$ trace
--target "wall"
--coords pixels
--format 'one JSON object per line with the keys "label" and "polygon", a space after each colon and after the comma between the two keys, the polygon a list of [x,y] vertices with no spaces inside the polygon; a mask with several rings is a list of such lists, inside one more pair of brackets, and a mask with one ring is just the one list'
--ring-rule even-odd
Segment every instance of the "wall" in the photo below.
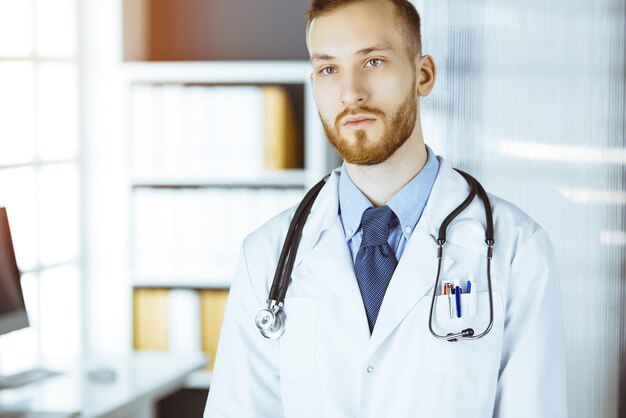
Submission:
{"label": "wall", "polygon": [[307,1],[277,0],[249,1],[238,0],[125,0],[125,8],[129,11],[125,15],[126,38],[124,55],[126,60],[172,61],[189,60],[295,60],[308,59],[304,35],[308,5]]}

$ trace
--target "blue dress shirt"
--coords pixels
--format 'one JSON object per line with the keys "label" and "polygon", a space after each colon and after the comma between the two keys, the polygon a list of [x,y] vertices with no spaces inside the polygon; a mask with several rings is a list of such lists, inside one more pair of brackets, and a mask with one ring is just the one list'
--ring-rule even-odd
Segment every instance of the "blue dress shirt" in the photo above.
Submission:
{"label": "blue dress shirt", "polygon": [[[420,172],[385,204],[392,209],[396,216],[392,222],[388,241],[391,247],[395,252],[398,261],[425,207],[438,172],[439,162],[431,148],[426,145],[427,153],[427,162]],[[353,183],[346,171],[344,162],[341,168],[338,188],[339,208],[339,215],[343,225],[345,236],[351,252],[353,263],[358,252],[362,238],[361,220],[364,210],[374,206],[367,198]]]}

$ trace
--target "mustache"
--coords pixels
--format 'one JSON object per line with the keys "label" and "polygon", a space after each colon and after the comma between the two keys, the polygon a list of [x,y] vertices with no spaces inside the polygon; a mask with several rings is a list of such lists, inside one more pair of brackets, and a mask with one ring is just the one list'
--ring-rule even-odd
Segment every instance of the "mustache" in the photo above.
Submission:
{"label": "mustache", "polygon": [[384,119],[385,113],[378,109],[373,108],[365,106],[361,106],[359,107],[347,108],[338,114],[335,121],[335,124],[338,125],[343,118],[349,115],[355,115],[361,113],[375,115]]}

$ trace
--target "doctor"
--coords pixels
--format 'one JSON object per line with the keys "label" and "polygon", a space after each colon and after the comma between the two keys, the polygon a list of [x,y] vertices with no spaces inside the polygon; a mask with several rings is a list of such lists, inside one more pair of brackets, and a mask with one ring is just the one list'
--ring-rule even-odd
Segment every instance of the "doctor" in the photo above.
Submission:
{"label": "doctor", "polygon": [[306,38],[313,69],[311,79],[317,107],[327,136],[345,163],[334,171],[318,195],[305,225],[285,300],[286,331],[279,339],[265,339],[255,325],[256,312],[265,307],[280,253],[295,207],[279,214],[245,239],[227,305],[205,417],[314,417],[409,418],[566,417],[566,379],[563,324],[558,275],[553,249],[545,231],[518,207],[490,194],[495,233],[491,271],[494,322],[489,333],[479,339],[451,342],[437,339],[429,332],[430,299],[436,294],[432,328],[443,335],[473,326],[479,334],[490,322],[485,240],[486,214],[478,196],[448,227],[440,280],[456,281],[465,293],[465,281],[474,280],[475,313],[469,314],[466,297],[459,312],[434,285],[437,273],[437,234],[442,221],[467,197],[470,188],[464,178],[423,142],[419,100],[432,92],[437,72],[433,58],[421,53],[419,15],[407,0],[317,1],[310,7]]}

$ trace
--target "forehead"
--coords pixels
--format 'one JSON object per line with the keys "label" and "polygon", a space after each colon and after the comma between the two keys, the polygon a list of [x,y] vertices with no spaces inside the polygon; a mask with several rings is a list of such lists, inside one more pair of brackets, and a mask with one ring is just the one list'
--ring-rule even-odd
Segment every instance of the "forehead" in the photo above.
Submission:
{"label": "forehead", "polygon": [[387,45],[396,52],[403,46],[403,39],[400,31],[394,5],[389,1],[372,0],[364,2],[349,4],[315,18],[311,23],[308,34],[307,43],[311,58],[320,55],[327,55],[335,57],[353,55],[358,51],[376,45]]}

